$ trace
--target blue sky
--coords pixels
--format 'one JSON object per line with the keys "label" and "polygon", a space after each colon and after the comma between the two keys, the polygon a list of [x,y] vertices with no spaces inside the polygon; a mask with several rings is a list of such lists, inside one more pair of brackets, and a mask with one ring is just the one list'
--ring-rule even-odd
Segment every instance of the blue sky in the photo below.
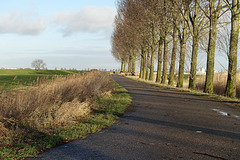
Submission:
{"label": "blue sky", "polygon": [[46,62],[48,69],[61,68],[74,68],[78,69],[95,68],[118,69],[120,65],[111,55],[111,48],[110,39],[112,31],[113,21],[116,13],[115,0],[89,0],[85,1],[81,0],[10,0],[1,2],[0,9],[0,56],[0,67],[9,68],[24,68],[31,67],[31,62],[36,59],[42,59]]}

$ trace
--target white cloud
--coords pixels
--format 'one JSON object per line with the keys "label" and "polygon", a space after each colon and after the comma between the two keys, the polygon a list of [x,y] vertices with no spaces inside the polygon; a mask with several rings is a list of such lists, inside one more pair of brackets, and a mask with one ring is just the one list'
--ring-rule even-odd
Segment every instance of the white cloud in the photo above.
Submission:
{"label": "white cloud", "polygon": [[42,18],[37,18],[32,15],[25,14],[17,12],[13,12],[15,13],[5,13],[0,16],[0,33],[13,33],[31,35],[35,35],[39,34],[46,28],[46,24],[44,19]]}
{"label": "white cloud", "polygon": [[81,32],[79,31],[90,32],[94,32],[102,30],[104,31],[108,31],[112,29],[112,26],[116,11],[114,8],[108,7],[99,7],[89,6],[81,9],[81,10],[69,13],[65,12],[59,13],[54,16],[54,22],[62,27],[62,31],[64,36],[68,36],[75,32]]}

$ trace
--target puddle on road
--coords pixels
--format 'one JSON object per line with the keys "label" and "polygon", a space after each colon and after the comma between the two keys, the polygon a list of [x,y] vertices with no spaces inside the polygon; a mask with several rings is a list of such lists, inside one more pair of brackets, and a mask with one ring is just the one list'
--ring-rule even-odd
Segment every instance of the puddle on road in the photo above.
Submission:
{"label": "puddle on road", "polygon": [[214,109],[212,110],[224,116],[236,118],[236,119],[240,120],[240,116],[230,114],[226,112],[222,111],[218,109]]}

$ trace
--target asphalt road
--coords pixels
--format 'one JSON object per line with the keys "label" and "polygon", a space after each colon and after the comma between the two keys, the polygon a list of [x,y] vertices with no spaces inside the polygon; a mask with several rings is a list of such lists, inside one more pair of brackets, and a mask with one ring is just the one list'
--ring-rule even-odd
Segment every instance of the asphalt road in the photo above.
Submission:
{"label": "asphalt road", "polygon": [[39,155],[37,159],[52,160],[77,160],[81,159],[96,160],[106,159],[107,160],[149,160],[153,159],[160,160],[181,159],[188,160],[195,159],[199,160],[218,159],[240,160],[240,120],[231,116],[222,116],[218,111],[222,111],[226,112],[230,115],[236,115],[240,116],[240,112],[221,102],[217,102],[200,96],[196,96],[184,93],[168,90],[138,82],[115,75],[112,78],[128,90],[133,99],[132,107],[133,111],[127,113],[120,118],[120,122],[105,130],[99,133],[89,136],[84,140],[79,140],[57,147]]}

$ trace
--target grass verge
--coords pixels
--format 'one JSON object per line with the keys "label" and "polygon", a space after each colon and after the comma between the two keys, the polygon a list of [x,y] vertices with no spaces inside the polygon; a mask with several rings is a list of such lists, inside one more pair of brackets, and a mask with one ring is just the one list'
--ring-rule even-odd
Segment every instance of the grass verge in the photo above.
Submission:
{"label": "grass verge", "polygon": [[207,97],[208,98],[219,101],[227,103],[227,104],[236,109],[240,110],[240,100],[237,98],[233,98],[225,97],[221,95],[214,94],[210,94],[199,91],[187,89],[174,87],[172,86],[160,84],[152,81],[143,80],[138,78],[133,78],[129,76],[128,78],[132,79],[133,80],[141,82],[155,86],[159,87],[176,91],[182,92],[186,92],[194,95]]}
{"label": "grass verge", "polygon": [[[16,126],[20,128],[15,128],[16,132],[13,132],[11,136],[5,137],[0,138],[0,159],[4,160],[7,159],[23,159],[32,157],[36,157],[40,153],[57,145],[63,144],[77,139],[84,139],[89,134],[98,132],[105,128],[106,128],[117,122],[119,116],[123,114],[131,102],[131,98],[125,89],[116,83],[115,84],[116,86],[110,95],[106,95],[98,96],[96,100],[93,105],[92,113],[86,116],[87,117],[82,117],[69,124],[63,124],[56,126],[56,125],[34,129],[33,127],[25,126]],[[9,123],[14,123],[14,120],[8,119]],[[1,131],[1,125],[0,127],[0,133]],[[14,127],[14,125],[11,126]]]}

